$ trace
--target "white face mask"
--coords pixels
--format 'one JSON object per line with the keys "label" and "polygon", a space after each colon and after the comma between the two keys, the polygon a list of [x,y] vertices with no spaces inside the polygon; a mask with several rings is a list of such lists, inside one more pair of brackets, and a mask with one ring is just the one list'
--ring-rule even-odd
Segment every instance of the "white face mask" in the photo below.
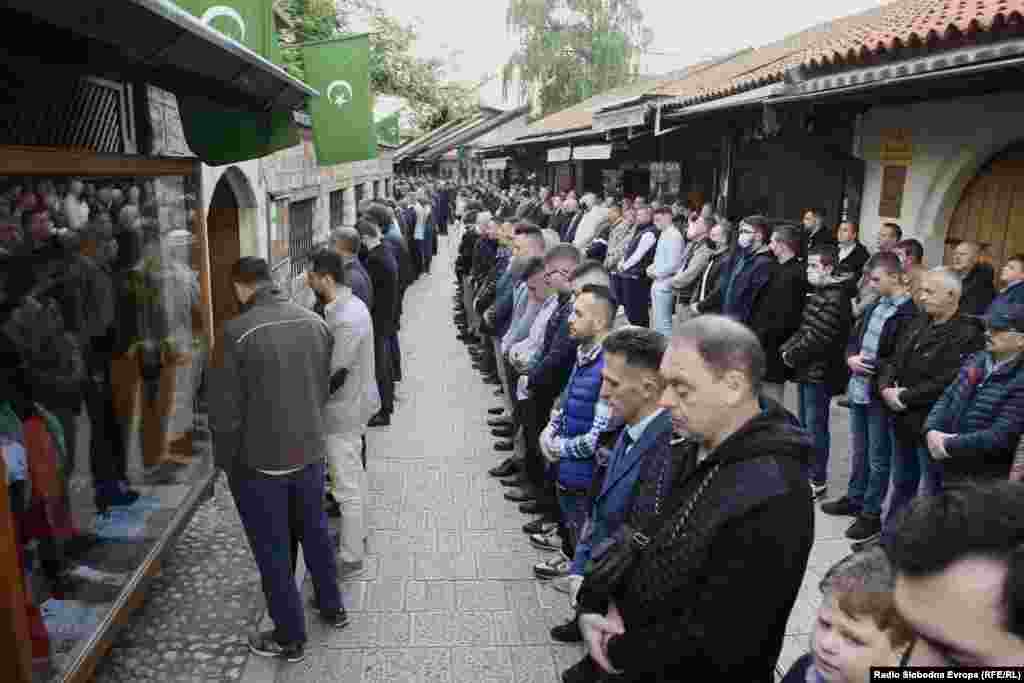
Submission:
{"label": "white face mask", "polygon": [[745,249],[750,247],[753,243],[753,235],[751,234],[746,233],[738,235],[738,246]]}

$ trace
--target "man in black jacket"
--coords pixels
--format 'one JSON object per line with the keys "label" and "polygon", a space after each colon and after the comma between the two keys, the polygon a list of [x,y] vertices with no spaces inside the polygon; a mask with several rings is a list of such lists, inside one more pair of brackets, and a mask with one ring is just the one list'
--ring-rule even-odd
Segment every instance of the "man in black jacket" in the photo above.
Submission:
{"label": "man in black jacket", "polygon": [[389,247],[383,244],[379,231],[374,223],[360,219],[356,227],[368,252],[367,267],[374,290],[374,298],[371,310],[374,331],[375,369],[381,401],[381,411],[370,420],[369,427],[388,426],[394,409],[394,385],[390,338],[395,332],[395,316],[398,299],[398,265]]}
{"label": "man in black jacket", "polygon": [[837,241],[835,232],[825,225],[826,214],[822,208],[813,208],[806,211],[803,218],[804,238],[798,256],[803,260],[811,249],[821,246],[830,245],[835,246]]}
{"label": "man in black jacket", "polygon": [[753,304],[749,326],[758,337],[764,351],[766,360],[765,374],[762,381],[762,391],[780,404],[784,402],[785,384],[791,373],[782,361],[779,351],[780,346],[796,331],[800,324],[807,291],[804,263],[796,256],[801,247],[800,233],[795,226],[781,225],[775,227],[768,245],[777,260],[772,266],[768,281],[758,294]]}
{"label": "man in black jacket", "polygon": [[373,289],[369,275],[357,256],[361,246],[361,239],[357,230],[350,227],[342,227],[333,232],[331,238],[334,250],[341,256],[346,280],[353,292],[366,306],[372,310],[373,302]]}
{"label": "man in black jacket", "polygon": [[800,327],[779,349],[784,364],[793,369],[794,378],[798,385],[800,422],[814,440],[815,457],[808,470],[813,496],[821,499],[827,492],[827,469],[830,451],[830,431],[829,414],[832,395],[845,387],[845,349],[852,325],[851,297],[845,282],[833,276],[836,259],[836,249],[828,244],[811,249],[808,254],[807,279],[811,292],[804,309]]}
{"label": "man in black jacket", "polygon": [[[696,671],[715,680],[773,682],[774,667],[782,646],[786,623],[800,588],[813,539],[813,506],[803,470],[813,448],[805,433],[791,424],[790,415],[771,401],[766,411],[758,400],[765,359],[756,336],[736,321],[706,314],[682,324],[663,360],[661,373],[667,384],[661,403],[671,411],[674,427],[695,440],[682,477],[660,504],[656,486],[646,496],[648,545],[638,553],[627,580],[605,592],[588,574],[579,592],[580,626],[591,658],[602,670],[620,674],[622,683],[685,681]],[[579,681],[570,670],[562,681]]]}
{"label": "man in black jacket", "polygon": [[921,280],[919,295],[924,312],[918,315],[898,341],[895,352],[879,369],[879,386],[881,395],[892,414],[894,440],[892,474],[893,489],[885,530],[891,531],[890,520],[914,498],[923,477],[928,494],[937,494],[941,489],[934,472],[922,431],[930,410],[949,384],[953,382],[966,358],[984,348],[983,328],[976,319],[961,314],[958,309],[962,285],[954,273],[943,267],[926,272]]}
{"label": "man in black jacket", "polygon": [[955,249],[952,256],[952,269],[958,274],[962,281],[962,293],[960,299],[960,312],[966,315],[983,316],[996,295],[994,283],[994,272],[991,265],[979,262],[980,246],[975,242],[963,241]]}

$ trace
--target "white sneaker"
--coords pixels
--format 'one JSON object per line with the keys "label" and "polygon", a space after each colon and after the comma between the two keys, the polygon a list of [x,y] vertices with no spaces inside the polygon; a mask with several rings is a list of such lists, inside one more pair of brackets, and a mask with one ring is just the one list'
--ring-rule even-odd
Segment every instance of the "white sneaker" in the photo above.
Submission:
{"label": "white sneaker", "polygon": [[570,564],[569,560],[562,552],[547,561],[539,563],[534,566],[534,572],[536,577],[543,580],[549,580],[568,575]]}

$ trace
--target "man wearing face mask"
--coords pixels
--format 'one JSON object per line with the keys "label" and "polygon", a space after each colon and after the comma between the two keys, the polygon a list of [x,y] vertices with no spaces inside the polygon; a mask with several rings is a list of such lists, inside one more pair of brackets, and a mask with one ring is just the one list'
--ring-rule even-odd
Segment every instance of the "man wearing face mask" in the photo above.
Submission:
{"label": "man wearing face mask", "polygon": [[775,259],[769,248],[770,227],[763,216],[755,215],[747,218],[740,223],[737,247],[729,258],[722,266],[718,289],[698,305],[698,313],[719,312],[746,325],[750,319],[754,303],[770,277]]}
{"label": "man wearing face mask", "polygon": [[827,468],[830,450],[829,414],[831,397],[845,386],[845,348],[852,326],[852,315],[849,292],[842,281],[833,276],[836,259],[835,247],[825,245],[808,251],[806,274],[811,291],[803,311],[800,327],[780,348],[781,359],[794,372],[794,379],[798,384],[800,422],[813,439],[815,456],[807,469],[814,499],[821,498],[827,493]]}

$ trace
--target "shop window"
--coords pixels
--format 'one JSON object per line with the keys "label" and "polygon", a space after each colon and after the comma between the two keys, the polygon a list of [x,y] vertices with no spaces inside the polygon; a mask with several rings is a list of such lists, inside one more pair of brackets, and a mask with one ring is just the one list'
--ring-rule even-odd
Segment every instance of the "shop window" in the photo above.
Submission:
{"label": "shop window", "polygon": [[273,268],[282,263],[289,256],[289,204],[287,200],[273,200],[271,197],[268,201],[268,230],[269,265]]}
{"label": "shop window", "polygon": [[[22,549],[27,608],[37,680],[61,680],[86,653],[85,649],[135,578],[148,569],[142,565],[158,542],[191,512],[214,473],[209,434],[197,396],[207,362],[208,337],[202,324],[209,304],[200,286],[204,237],[197,236],[198,163],[182,160],[180,175],[125,175],[148,167],[147,160],[71,155],[65,163],[77,176],[21,176],[37,167],[33,155],[47,155],[52,167],[55,151],[13,150],[0,155],[0,334],[4,339],[3,394],[0,398],[0,446],[7,470],[9,498]],[[159,173],[172,173],[179,162],[161,160]]]}
{"label": "shop window", "polygon": [[291,203],[289,209],[290,227],[289,238],[289,251],[291,259],[292,276],[295,277],[301,274],[305,270],[313,249],[313,222],[316,199],[310,199]]}
{"label": "shop window", "polygon": [[345,189],[339,189],[330,193],[329,197],[330,225],[331,230],[339,228],[344,225],[344,212],[345,208],[344,195]]}

